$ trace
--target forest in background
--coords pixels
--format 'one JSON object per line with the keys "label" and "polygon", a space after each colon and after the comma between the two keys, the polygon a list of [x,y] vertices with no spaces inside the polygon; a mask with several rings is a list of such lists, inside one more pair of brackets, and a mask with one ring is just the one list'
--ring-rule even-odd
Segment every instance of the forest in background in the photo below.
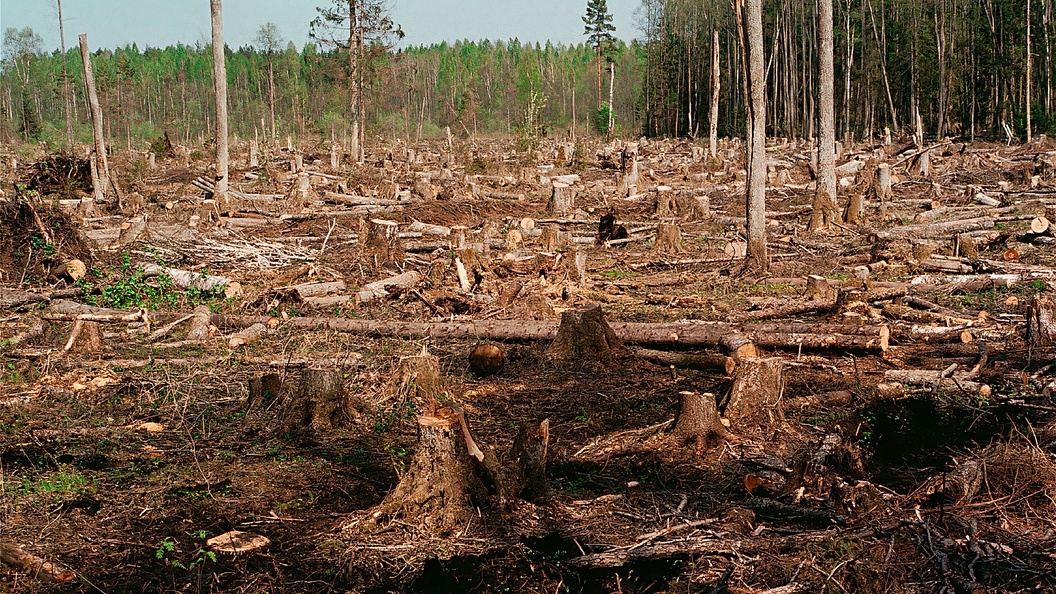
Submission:
{"label": "forest in background", "polygon": [[[930,137],[957,136],[1005,139],[1008,135],[1025,136],[1029,102],[1033,133],[1053,131],[1052,0],[838,0],[835,4],[836,129],[841,137],[880,136],[885,129]],[[371,52],[365,86],[368,131],[372,137],[420,138],[441,135],[448,126],[455,135],[512,133],[532,115],[537,133],[592,129],[598,106],[594,49],[587,44],[555,45],[508,40],[453,43]],[[639,13],[641,32],[617,31],[624,39],[640,32],[641,38],[614,48],[616,131],[651,136],[705,135],[711,96],[712,39],[718,31],[721,84],[719,134],[743,134],[743,82],[738,29],[728,0],[643,0]],[[187,142],[209,137],[211,128],[211,52],[207,45],[139,49],[135,46],[94,52],[94,60],[112,146],[138,148],[168,127]],[[304,46],[245,47],[227,52],[232,132],[243,137],[269,132],[268,61],[275,67],[277,136],[347,134],[347,52],[310,43]],[[777,136],[809,138],[815,133],[816,35],[815,2],[808,0],[768,0],[765,16],[769,134]],[[1,140],[61,144],[63,121],[61,54],[43,54],[38,47],[6,43],[0,93],[3,114]],[[65,56],[75,98],[77,137],[84,141],[89,133],[79,58],[72,47]],[[606,97],[609,75],[602,71]]]}

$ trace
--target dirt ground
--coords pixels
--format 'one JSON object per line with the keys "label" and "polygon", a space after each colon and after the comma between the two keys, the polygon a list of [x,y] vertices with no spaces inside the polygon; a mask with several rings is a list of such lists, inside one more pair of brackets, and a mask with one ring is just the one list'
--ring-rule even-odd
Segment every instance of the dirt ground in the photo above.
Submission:
{"label": "dirt ground", "polygon": [[[44,297],[0,312],[0,540],[76,572],[73,581],[51,585],[22,569],[0,565],[0,592],[766,592],[1000,592],[1056,592],[1056,368],[1051,344],[1026,339],[1032,302],[1055,288],[1053,244],[1028,229],[1056,194],[1052,145],[943,144],[933,149],[929,176],[921,176],[912,148],[879,159],[895,165],[894,196],[886,205],[870,200],[865,221],[807,234],[812,194],[806,146],[774,142],[768,203],[771,268],[765,275],[742,270],[743,180],[733,145],[716,159],[700,156],[688,142],[641,142],[641,194],[623,199],[620,170],[605,168],[596,146],[578,146],[575,161],[549,169],[561,147],[543,144],[535,158],[516,155],[512,142],[463,143],[450,150],[442,144],[372,146],[365,165],[332,169],[309,157],[316,195],[420,197],[423,170],[439,196],[356,217],[334,214],[354,207],[317,204],[304,212],[245,207],[208,228],[187,231],[206,193],[191,184],[209,164],[161,159],[151,172],[137,154],[113,156],[127,211],[105,206],[88,218],[67,203],[91,192],[73,182],[32,184],[29,166],[7,173],[0,202],[0,286]],[[764,354],[785,359],[784,388],[765,420],[732,421],[728,438],[677,443],[669,438],[681,391],[728,394],[732,382],[716,347],[627,347],[609,364],[587,368],[554,364],[545,341],[497,340],[506,362],[495,376],[473,374],[466,357],[480,339],[374,336],[287,324],[307,316],[390,321],[543,320],[596,302],[610,322],[850,323],[892,326],[890,349],[763,347]],[[548,498],[478,502],[476,520],[442,535],[409,517],[367,530],[362,525],[406,472],[418,444],[417,421],[425,403],[388,392],[401,360],[424,350],[439,357],[446,396],[464,406],[473,435],[505,465],[520,424],[549,418]],[[72,322],[45,318],[60,295],[90,305],[150,311],[152,330],[178,320],[203,303],[216,315],[270,317],[275,328],[253,345],[230,347],[232,328],[214,327],[209,339],[186,342],[181,324],[159,345],[105,323],[102,353],[64,351]],[[403,237],[406,253],[389,265],[354,239],[368,218],[465,228],[466,242],[488,245],[482,263],[469,265],[472,291],[459,289],[454,246],[417,250],[409,246],[430,237]],[[333,428],[289,427],[287,391],[250,398],[250,382],[269,372],[296,386],[304,367],[339,368],[346,401]],[[930,270],[928,262],[955,262],[956,242],[947,236],[891,236],[884,233],[917,224],[924,209],[973,209],[977,192],[999,197],[1001,206],[962,273]],[[545,252],[530,227],[551,225],[579,237],[595,236],[599,218],[611,209],[637,242],[564,244],[554,265],[525,274],[502,266],[514,229],[523,236],[518,254]],[[314,307],[277,289],[311,281],[342,281],[351,289],[412,268],[423,273],[420,285],[379,299]],[[283,173],[290,155],[277,146],[253,169],[239,153],[231,176],[241,193],[287,195],[295,176]],[[245,291],[239,296],[180,289],[136,273],[137,266],[155,263],[235,278]],[[972,390],[959,380],[890,390],[890,369],[944,370],[953,362],[987,390]],[[910,295],[975,320],[962,340],[963,324],[891,319],[900,298]],[[808,296],[808,274],[866,293],[856,315]],[[215,551],[205,541],[235,529],[266,536],[269,546],[236,556]],[[708,214],[658,213],[658,185],[710,201]],[[841,187],[841,198],[869,191],[880,147],[862,146],[847,155],[868,164]],[[552,176],[578,174],[573,212],[548,213]],[[674,253],[653,250],[655,224],[677,218],[682,240]],[[116,228],[136,213],[149,213],[147,233],[118,246]],[[89,272],[81,282],[63,278],[57,266],[73,258],[83,259]],[[975,282],[998,272],[1019,274],[1014,282]],[[577,252],[587,253],[585,279],[573,264]],[[681,356],[677,364],[656,358],[657,349]],[[921,327],[955,329],[934,338]],[[616,563],[592,555],[606,552],[623,555]],[[912,284],[929,273],[945,280]]]}

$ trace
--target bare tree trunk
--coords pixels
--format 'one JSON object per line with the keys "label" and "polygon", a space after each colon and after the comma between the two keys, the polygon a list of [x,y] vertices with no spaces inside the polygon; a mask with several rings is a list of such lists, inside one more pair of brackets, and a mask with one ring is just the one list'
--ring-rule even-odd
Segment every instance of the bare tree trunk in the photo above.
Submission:
{"label": "bare tree trunk", "polygon": [[1043,23],[1045,50],[1046,84],[1045,107],[1046,114],[1051,114],[1052,108],[1052,91],[1053,87],[1052,80],[1052,57],[1051,34],[1050,30],[1052,21],[1052,0],[1045,0],[1045,9]]}
{"label": "bare tree trunk", "polygon": [[608,126],[607,130],[611,136],[614,123],[614,115],[613,104],[614,88],[615,66],[615,62],[610,62],[610,76],[609,95]]}
{"label": "bare tree trunk", "polygon": [[269,67],[269,94],[270,116],[270,121],[271,137],[274,141],[276,137],[275,108],[274,79],[273,58],[269,53],[268,63]]}
{"label": "bare tree trunk", "polygon": [[886,55],[876,26],[876,22],[871,0],[869,0],[868,5],[874,38],[880,58],[881,71],[891,117],[891,127],[897,133],[899,129],[897,118],[897,114],[890,88],[889,80],[886,68]]}
{"label": "bare tree trunk", "polygon": [[216,180],[214,194],[214,198],[221,207],[226,204],[228,185],[228,132],[227,109],[227,85],[225,49],[223,38],[222,13],[222,5],[221,0],[210,0],[212,31],[213,59],[213,79],[215,91],[216,117],[215,127],[216,137]]}
{"label": "bare tree trunk", "polygon": [[349,150],[358,163],[360,151],[360,127],[359,118],[360,100],[358,83],[359,75],[358,13],[358,0],[349,0],[349,62],[350,84],[350,102],[349,106],[352,123],[351,143]]}
{"label": "bare tree trunk", "polygon": [[710,150],[712,158],[717,158],[718,111],[719,107],[720,87],[720,55],[719,32],[716,28],[713,32],[713,39],[711,73],[711,91],[709,140],[710,144]]}
{"label": "bare tree trunk", "polygon": [[1028,143],[1032,142],[1032,70],[1033,63],[1032,56],[1031,21],[1031,0],[1027,0],[1026,5],[1026,86],[1025,90],[1026,94],[1026,134]]}
{"label": "bare tree trunk", "polygon": [[747,81],[749,93],[748,115],[747,162],[748,179],[746,197],[746,213],[748,242],[746,256],[746,266],[763,273],[768,267],[766,244],[765,209],[766,158],[766,112],[765,79],[762,0],[745,0],[745,16],[747,37],[746,66],[748,73]]}
{"label": "bare tree trunk", "polygon": [[818,0],[819,80],[818,88],[819,130],[817,187],[810,224],[811,231],[829,227],[837,215],[836,197],[835,147],[834,77],[833,36],[833,19],[832,0]]}
{"label": "bare tree trunk", "polygon": [[74,137],[72,119],[72,100],[70,92],[69,78],[67,70],[65,42],[61,0],[56,0],[58,13],[60,40],[60,45],[62,60],[63,89],[64,99],[66,127],[66,140],[67,150],[73,150]]}
{"label": "bare tree trunk", "polygon": [[92,162],[94,194],[95,200],[99,203],[104,202],[110,182],[110,173],[104,139],[104,134],[101,109],[96,91],[94,75],[89,53],[86,34],[79,34],[79,44],[85,76],[85,81],[91,112],[91,118],[93,126],[93,138],[94,146]]}

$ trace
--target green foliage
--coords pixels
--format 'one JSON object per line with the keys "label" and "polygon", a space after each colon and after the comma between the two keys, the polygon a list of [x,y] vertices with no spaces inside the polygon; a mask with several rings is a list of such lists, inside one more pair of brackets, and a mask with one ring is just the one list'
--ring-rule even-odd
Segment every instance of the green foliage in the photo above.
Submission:
{"label": "green foliage", "polygon": [[603,102],[602,107],[595,112],[593,121],[594,129],[600,134],[607,134],[611,132],[609,128],[611,113],[611,107],[608,102]]}
{"label": "green foliage", "polygon": [[[76,282],[82,291],[86,303],[119,309],[140,308],[155,310],[165,307],[177,308],[184,304],[192,306],[207,304],[212,308],[220,306],[224,301],[221,293],[217,291],[204,291],[198,288],[192,287],[185,290],[176,285],[168,274],[160,273],[153,277],[147,277],[141,267],[133,267],[130,253],[122,253],[122,261],[118,269],[107,273],[94,266],[89,275],[103,281],[99,289],[100,295],[98,299],[94,294],[96,287],[87,276]],[[164,261],[159,261],[159,265],[164,265]]]}

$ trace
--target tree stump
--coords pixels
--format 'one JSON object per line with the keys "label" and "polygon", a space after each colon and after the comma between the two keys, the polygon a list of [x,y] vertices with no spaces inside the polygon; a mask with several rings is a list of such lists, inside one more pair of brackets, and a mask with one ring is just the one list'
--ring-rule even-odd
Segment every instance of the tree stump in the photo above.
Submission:
{"label": "tree stump", "polygon": [[529,501],[536,502],[544,501],[548,496],[549,489],[546,473],[546,463],[549,440],[549,418],[538,423],[528,422],[522,425],[511,449],[510,458],[515,463],[518,472],[514,491],[519,498]]}
{"label": "tree stump", "polygon": [[99,322],[76,320],[63,350],[73,353],[82,354],[98,354],[103,352],[104,346],[102,335]]}
{"label": "tree stump", "polygon": [[660,185],[656,189],[656,203],[655,214],[657,218],[661,219],[677,217],[679,214],[679,209],[674,191],[672,187]]}
{"label": "tree stump", "polygon": [[540,240],[541,250],[545,252],[554,252],[567,248],[570,242],[568,236],[559,229],[558,225],[548,225],[542,229]]}
{"label": "tree stump", "polygon": [[863,194],[856,193],[851,195],[844,217],[844,221],[848,224],[859,224],[864,222],[865,206],[865,199]]}
{"label": "tree stump", "polygon": [[317,432],[328,431],[340,425],[344,412],[345,397],[343,373],[342,369],[319,369],[305,368],[302,373],[298,387],[290,392],[284,415],[284,425],[287,431],[307,429]]}
{"label": "tree stump", "polygon": [[710,445],[719,439],[724,439],[729,436],[729,432],[722,423],[718,410],[716,396],[712,393],[701,393],[690,391],[681,391],[679,395],[679,408],[674,429],[671,436],[678,445],[694,444],[703,447]]}
{"label": "tree stump", "polygon": [[546,356],[558,366],[566,368],[592,368],[609,364],[622,348],[622,344],[606,321],[600,305],[593,305],[585,309],[577,310],[568,310],[562,313],[560,325],[555,339],[546,352]]}
{"label": "tree stump", "polygon": [[249,168],[256,168],[260,166],[259,159],[259,145],[257,140],[251,140],[249,144]]}
{"label": "tree stump", "polygon": [[574,209],[575,195],[575,191],[570,185],[558,182],[554,182],[552,188],[552,193],[547,208],[547,212],[553,215],[566,215]]}
{"label": "tree stump", "polygon": [[656,238],[652,250],[653,256],[667,256],[680,254],[684,251],[682,247],[682,237],[680,229],[676,222],[661,222],[658,227]]}
{"label": "tree stump", "polygon": [[1032,299],[1029,310],[1027,334],[1027,343],[1033,347],[1050,346],[1056,339],[1056,316],[1054,312],[1056,305],[1049,294],[1037,294]]}
{"label": "tree stump", "polygon": [[298,212],[311,207],[315,200],[315,194],[311,186],[309,174],[302,170],[296,174],[295,182],[287,195],[289,207],[292,211]]}
{"label": "tree stump", "polygon": [[476,345],[469,355],[469,365],[471,370],[477,375],[482,377],[497,373],[501,370],[505,363],[505,358],[502,349],[497,345],[490,343],[484,343]]}
{"label": "tree stump", "polygon": [[280,375],[275,373],[269,373],[260,376],[251,378],[248,383],[248,389],[247,408],[251,409],[256,406],[266,403],[277,397],[283,393],[283,383]]}
{"label": "tree stump", "polygon": [[884,163],[877,166],[876,181],[876,192],[878,201],[882,203],[888,202],[893,198],[892,190],[891,169],[888,164]]}
{"label": "tree stump", "polygon": [[834,289],[827,278],[817,275],[809,275],[806,277],[807,283],[804,299],[817,300],[827,300],[832,298],[834,294]]}
{"label": "tree stump", "polygon": [[779,405],[784,386],[783,381],[784,360],[778,356],[771,358],[750,358],[742,360],[735,370],[733,382],[725,410],[725,416],[732,421],[767,423],[782,417]]}
{"label": "tree stump", "polygon": [[401,358],[393,375],[383,392],[387,397],[401,401],[407,399],[414,400],[419,404],[435,402],[441,391],[443,386],[438,357],[432,355],[423,347],[422,352],[416,355]]}
{"label": "tree stump", "polygon": [[491,482],[489,473],[471,456],[464,428],[464,415],[458,406],[442,406],[430,413],[424,414],[418,419],[419,437],[418,447],[410,462],[409,467],[394,490],[373,510],[370,520],[363,525],[368,529],[389,520],[402,519],[407,522],[427,526],[435,536],[464,530],[479,522],[478,508],[483,506],[491,492],[485,484]]}
{"label": "tree stump", "polygon": [[398,223],[392,221],[376,219],[361,220],[359,242],[365,252],[376,258],[379,263],[385,264],[403,260],[404,250],[400,240]]}
{"label": "tree stump", "polygon": [[968,233],[958,234],[955,240],[955,256],[963,257],[974,260],[979,257],[978,249],[972,236]]}

